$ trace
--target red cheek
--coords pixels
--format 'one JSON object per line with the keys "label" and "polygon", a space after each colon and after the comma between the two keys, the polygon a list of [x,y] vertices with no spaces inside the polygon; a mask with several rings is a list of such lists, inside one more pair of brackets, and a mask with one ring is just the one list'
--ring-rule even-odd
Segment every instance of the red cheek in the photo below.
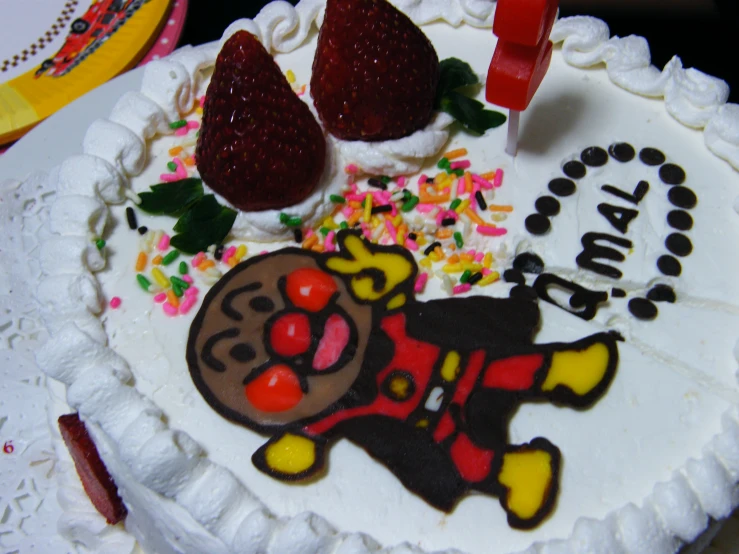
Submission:
{"label": "red cheek", "polygon": [[245,386],[245,394],[250,403],[257,409],[264,412],[283,412],[296,406],[301,400],[303,395],[298,378],[292,370],[286,365],[275,365]]}
{"label": "red cheek", "polygon": [[272,325],[269,338],[271,346],[275,353],[282,356],[289,357],[295,356],[306,352],[310,346],[311,342],[311,330],[309,320],[305,314],[297,313],[289,313],[278,318]]}
{"label": "red cheek", "polygon": [[323,336],[320,341],[315,354],[313,362],[313,368],[318,371],[324,370],[336,363],[349,342],[351,332],[349,326],[343,317],[333,313],[328,319],[325,325]]}
{"label": "red cheek", "polygon": [[337,291],[337,286],[332,277],[326,273],[317,269],[311,268],[302,268],[287,274],[286,292],[289,299],[295,306],[313,312],[317,312],[325,308],[333,294]]}

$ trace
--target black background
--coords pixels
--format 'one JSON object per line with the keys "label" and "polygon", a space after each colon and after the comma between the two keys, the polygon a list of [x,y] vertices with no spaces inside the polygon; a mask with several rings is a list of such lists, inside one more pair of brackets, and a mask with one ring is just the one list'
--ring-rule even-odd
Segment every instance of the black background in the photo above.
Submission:
{"label": "black background", "polygon": [[[690,9],[689,0],[687,8],[677,9],[671,8],[671,0],[643,0],[628,2],[603,2],[599,0],[561,0],[560,17],[580,14],[595,16],[607,22],[613,35],[626,36],[633,34],[648,38],[652,54],[652,63],[660,69],[675,55],[681,56],[684,67],[694,67],[710,75],[717,76],[727,81],[731,88],[730,102],[739,103],[739,0],[713,0],[713,9],[708,0],[696,1],[696,9]],[[188,15],[180,44],[199,44],[219,39],[229,23],[238,18],[253,18],[266,2],[250,0],[189,0]],[[289,0],[294,5],[298,0]]]}

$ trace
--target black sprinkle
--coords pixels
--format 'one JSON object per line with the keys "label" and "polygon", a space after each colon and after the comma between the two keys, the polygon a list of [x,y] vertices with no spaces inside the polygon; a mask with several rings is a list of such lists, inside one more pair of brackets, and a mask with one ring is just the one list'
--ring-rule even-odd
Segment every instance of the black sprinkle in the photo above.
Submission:
{"label": "black sprinkle", "polygon": [[144,226],[142,226],[138,228],[138,233],[141,235],[145,235],[148,231],[148,227]]}
{"label": "black sprinkle", "polygon": [[661,273],[668,276],[679,276],[681,273],[681,265],[679,261],[672,256],[666,255],[662,255],[657,261],[657,266]]}
{"label": "black sprinkle", "polygon": [[136,215],[132,207],[128,206],[125,211],[128,224],[131,230],[135,230],[138,228],[138,224]]}
{"label": "black sprinkle", "polygon": [[655,302],[663,302],[676,303],[676,295],[674,291],[670,286],[662,284],[656,284],[647,294],[647,298]]}
{"label": "black sprinkle", "polygon": [[428,255],[434,251],[437,246],[440,247],[441,243],[437,241],[429,245],[424,251],[424,255],[428,256]]}
{"label": "black sprinkle", "polygon": [[561,197],[566,197],[572,195],[576,190],[576,185],[572,180],[564,178],[555,178],[549,182],[548,189],[554,194]]}
{"label": "black sprinkle", "polygon": [[670,185],[680,185],[685,181],[686,177],[685,171],[680,166],[670,163],[668,163],[661,166],[659,170],[659,176],[663,183]]}
{"label": "black sprinkle", "polygon": [[516,269],[509,269],[504,271],[503,278],[505,282],[519,284],[525,284],[525,278],[523,274],[520,270]]}
{"label": "black sprinkle", "polygon": [[563,173],[567,176],[573,179],[580,179],[586,175],[586,168],[584,164],[578,161],[570,161],[565,163],[562,169]]}
{"label": "black sprinkle", "polygon": [[609,147],[608,151],[611,156],[616,160],[623,163],[633,160],[636,154],[635,149],[630,144],[626,143],[614,143]]}
{"label": "black sprinkle", "polygon": [[453,217],[446,217],[441,220],[441,226],[443,227],[455,225],[456,221]]}
{"label": "black sprinkle", "polygon": [[545,216],[540,214],[531,214],[525,220],[525,227],[532,235],[542,235],[548,232],[551,226],[549,219]]}
{"label": "black sprinkle", "polygon": [[487,204],[483,196],[482,192],[479,189],[475,194],[475,198],[477,201],[478,205],[481,210],[486,210],[487,208]]}
{"label": "black sprinkle", "polygon": [[678,230],[685,231],[692,229],[693,224],[693,220],[689,213],[681,210],[673,210],[668,213],[667,218],[668,225],[673,228]]}
{"label": "black sprinkle", "polygon": [[371,209],[371,214],[385,213],[390,212],[392,211],[392,207],[389,203],[384,205],[374,206]]}
{"label": "black sprinkle", "polygon": [[582,151],[580,158],[583,163],[591,167],[600,167],[604,165],[608,162],[608,153],[603,148],[596,146],[591,146]]}
{"label": "black sprinkle", "polygon": [[249,304],[252,310],[262,313],[268,313],[273,311],[275,307],[274,302],[269,298],[265,296],[256,296],[250,300]]}
{"label": "black sprinkle", "polygon": [[382,181],[382,180],[375,178],[372,178],[368,179],[368,184],[373,187],[383,190],[387,190],[387,184]]}
{"label": "black sprinkle", "polygon": [[611,296],[615,298],[622,298],[626,297],[626,291],[620,288],[612,288],[611,292]]}
{"label": "black sprinkle", "polygon": [[643,298],[635,298],[629,301],[628,306],[629,310],[636,318],[644,320],[653,320],[658,314],[658,310],[655,304],[650,300]]}
{"label": "black sprinkle", "polygon": [[416,233],[412,232],[411,232],[409,233],[408,233],[407,237],[411,240],[415,241],[417,238],[417,237]]}
{"label": "black sprinkle", "polygon": [[681,257],[688,256],[692,251],[693,247],[689,238],[683,234],[677,233],[672,233],[665,239],[665,245],[670,252]]}
{"label": "black sprinkle", "polygon": [[431,177],[427,177],[426,179],[426,183],[428,184],[430,183],[434,183],[434,179]]}
{"label": "black sprinkle", "polygon": [[294,241],[297,243],[302,243],[303,239],[303,233],[302,229],[298,228],[293,229]]}
{"label": "black sprinkle", "polygon": [[537,199],[535,203],[535,207],[537,212],[545,216],[556,216],[560,211],[560,205],[559,201],[555,198],[551,196],[544,196]]}
{"label": "black sprinkle", "polygon": [[515,286],[511,289],[509,294],[510,298],[533,301],[537,300],[538,296],[534,288],[526,285],[519,284]]}
{"label": "black sprinkle", "polygon": [[230,357],[238,362],[245,363],[252,361],[256,358],[256,353],[254,349],[251,345],[244,343],[239,343],[232,347],[229,353]]}
{"label": "black sprinkle", "polygon": [[660,165],[664,163],[666,159],[665,155],[659,150],[654,148],[645,148],[640,151],[639,156],[640,160],[645,164],[651,166],[655,166]]}
{"label": "black sprinkle", "polygon": [[697,198],[695,194],[691,189],[681,186],[671,188],[668,193],[668,200],[676,207],[684,209],[691,209],[695,207],[697,203]]}
{"label": "black sprinkle", "polygon": [[542,259],[537,255],[529,252],[525,252],[516,256],[513,262],[513,268],[523,273],[536,274],[541,274],[544,270],[545,265]]}
{"label": "black sprinkle", "polygon": [[221,244],[216,247],[216,248],[214,252],[214,257],[215,259],[220,261],[222,258],[224,250],[224,246]]}
{"label": "black sprinkle", "polygon": [[483,276],[481,272],[476,272],[469,277],[467,281],[468,284],[473,285],[475,284],[483,278]]}

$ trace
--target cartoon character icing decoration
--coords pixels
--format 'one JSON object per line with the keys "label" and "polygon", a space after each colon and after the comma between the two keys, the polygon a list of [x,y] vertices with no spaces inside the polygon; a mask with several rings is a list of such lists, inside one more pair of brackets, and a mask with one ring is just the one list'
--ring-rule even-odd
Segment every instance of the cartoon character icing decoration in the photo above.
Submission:
{"label": "cartoon character icing decoration", "polygon": [[211,289],[191,327],[186,356],[194,383],[211,406],[222,416],[271,437],[251,458],[257,469],[285,481],[310,478],[322,470],[327,446],[337,437],[346,437],[390,469],[406,487],[439,509],[449,511],[468,490],[498,496],[512,526],[527,529],[539,523],[552,509],[558,490],[560,451],[544,437],[514,446],[508,443],[508,421],[522,401],[547,400],[576,408],[593,405],[613,379],[618,357],[615,335],[600,333],[572,343],[532,344],[532,335],[539,321],[538,305],[527,299],[475,297],[417,301],[412,293],[418,267],[404,247],[373,245],[348,230],[338,234],[339,252],[329,254],[289,248],[250,259],[236,266]]}

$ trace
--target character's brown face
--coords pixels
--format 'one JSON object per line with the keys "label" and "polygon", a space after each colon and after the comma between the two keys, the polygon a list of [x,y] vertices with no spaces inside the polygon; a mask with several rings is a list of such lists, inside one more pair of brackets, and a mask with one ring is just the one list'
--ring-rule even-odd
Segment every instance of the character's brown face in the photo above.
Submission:
{"label": "character's brown face", "polygon": [[294,423],[320,413],[345,395],[359,374],[371,327],[372,308],[354,301],[342,280],[320,269],[313,256],[303,251],[291,250],[262,257],[238,266],[224,277],[208,294],[191,327],[187,348],[187,360],[193,380],[201,393],[213,408],[227,418],[258,430]]}

